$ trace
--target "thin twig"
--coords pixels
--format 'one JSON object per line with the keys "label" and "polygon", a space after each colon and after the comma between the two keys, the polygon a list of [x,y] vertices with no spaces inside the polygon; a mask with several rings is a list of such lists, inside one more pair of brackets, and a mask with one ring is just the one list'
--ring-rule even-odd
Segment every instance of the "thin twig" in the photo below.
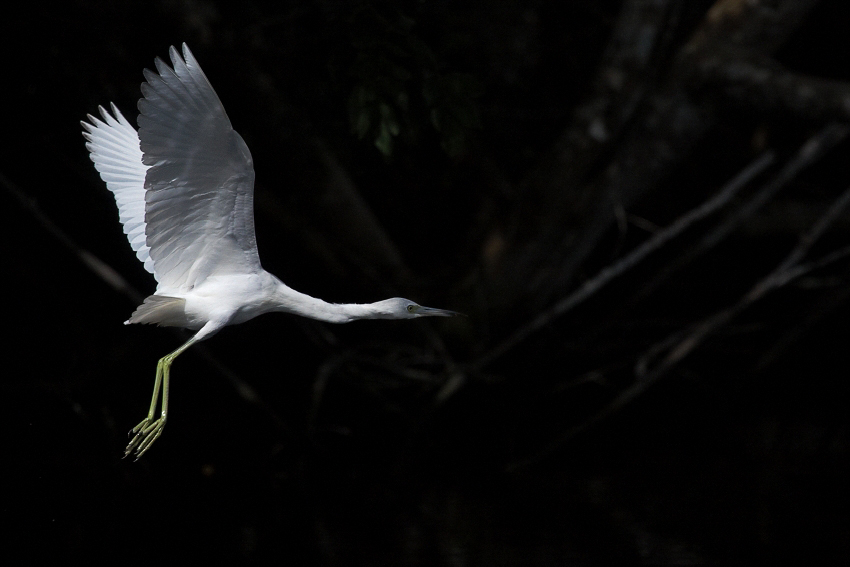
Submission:
{"label": "thin twig", "polygon": [[[758,282],[736,303],[708,317],[692,327],[684,337],[669,349],[668,353],[656,367],[649,371],[630,388],[625,391],[615,401],[618,408],[635,398],[701,344],[706,337],[768,293],[785,285],[816,268],[838,260],[847,254],[847,249],[843,248],[809,264],[800,264],[801,260],[807,255],[812,246],[827,230],[850,204],[850,187],[843,192],[800,239],[798,243],[778,266]],[[638,363],[642,368],[648,368],[648,363]],[[661,342],[666,343],[668,338]]]}
{"label": "thin twig", "polygon": [[42,228],[52,236],[99,278],[110,287],[127,297],[136,304],[142,302],[142,295],[129,284],[126,279],[115,270],[92,253],[80,246],[42,211],[35,199],[31,198],[23,189],[0,172],[0,183],[18,202],[20,206],[32,215]]}
{"label": "thin twig", "polygon": [[[789,352],[791,345],[795,343],[815,326],[819,322],[833,314],[838,306],[846,302],[850,296],[850,288],[845,278],[838,278],[838,282],[829,287],[834,291],[829,296],[825,297],[816,305],[806,311],[802,321],[789,327],[759,358],[753,367],[755,373],[761,372]],[[847,258],[850,254],[850,246],[846,246],[828,254],[816,261],[808,264],[806,272],[813,271]]]}

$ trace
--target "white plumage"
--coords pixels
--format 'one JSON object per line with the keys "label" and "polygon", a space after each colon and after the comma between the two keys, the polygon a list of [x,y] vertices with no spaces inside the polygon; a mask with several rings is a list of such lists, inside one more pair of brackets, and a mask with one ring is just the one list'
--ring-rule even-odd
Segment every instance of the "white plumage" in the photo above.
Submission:
{"label": "white plumage", "polygon": [[[155,294],[144,300],[126,323],[152,323],[198,330],[188,342],[159,360],[149,416],[129,432],[133,437],[124,454],[142,456],[161,433],[166,421],[171,362],[193,343],[208,338],[225,326],[240,323],[266,312],[279,311],[336,323],[368,318],[404,319],[425,316],[453,316],[455,312],[424,307],[400,297],[369,304],[332,304],[293,290],[261,267],[253,224],[253,163],[249,149],[232,125],[219,99],[188,47],[184,43],[182,56],[173,46],[169,50],[172,67],[156,58],[157,73],[146,70],[139,106],[138,133],[113,104],[110,112],[99,106],[102,119],[89,115],[89,122],[82,122],[86,146],[99,174],[115,197],[121,222],[132,249],[158,282]],[[163,393],[161,416],[155,419],[161,387]]]}
{"label": "white plumage", "polygon": [[139,144],[138,134],[115,106],[111,105],[112,115],[101,106],[99,109],[104,121],[89,115],[91,123],[81,122],[87,131],[83,134],[88,141],[86,146],[98,172],[114,196],[119,209],[119,218],[132,248],[147,271],[155,275],[153,261],[150,257],[145,234],[145,191],[144,184],[147,167],[142,162],[142,154]]}

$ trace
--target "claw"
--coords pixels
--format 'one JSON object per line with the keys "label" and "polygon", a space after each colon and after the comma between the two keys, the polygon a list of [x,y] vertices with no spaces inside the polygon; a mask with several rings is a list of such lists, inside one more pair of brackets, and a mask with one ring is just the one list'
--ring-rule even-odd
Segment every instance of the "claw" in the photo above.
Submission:
{"label": "claw", "polygon": [[125,449],[124,459],[134,453],[137,461],[150,448],[154,441],[159,438],[164,428],[166,418],[162,417],[155,420],[145,419],[131,430],[130,433],[134,434],[132,439]]}

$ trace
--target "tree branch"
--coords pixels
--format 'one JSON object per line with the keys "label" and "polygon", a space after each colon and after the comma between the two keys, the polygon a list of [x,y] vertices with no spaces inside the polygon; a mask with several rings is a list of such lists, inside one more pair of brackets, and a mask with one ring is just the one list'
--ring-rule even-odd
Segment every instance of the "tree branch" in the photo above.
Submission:
{"label": "tree branch", "polygon": [[[515,470],[532,464],[549,455],[553,454],[565,443],[621,410],[639,397],[665,376],[709,337],[746,309],[769,293],[784,286],[810,271],[848,256],[848,250],[844,248],[807,264],[801,263],[815,243],[850,205],[850,187],[848,187],[800,238],[797,244],[777,267],[751,287],[736,303],[705,318],[688,329],[671,334],[648,349],[635,363],[636,381],[613,399],[608,405],[581,424],[568,430],[545,448],[527,459],[513,463],[509,468]],[[659,362],[653,366],[653,361],[660,358]]]}
{"label": "tree branch", "polygon": [[551,188],[542,193],[551,199],[533,200],[533,210],[524,212],[518,222],[526,228],[525,237],[513,240],[501,257],[496,276],[504,310],[516,305],[533,312],[546,304],[557,291],[569,285],[576,272],[614,220],[616,208],[626,208],[657,186],[716,122],[716,110],[710,105],[697,102],[683,89],[681,78],[689,73],[691,68],[721,45],[725,51],[731,45],[755,55],[769,55],[799,26],[803,16],[816,4],[816,0],[774,0],[770,2],[750,2],[742,0],[718,0],[705,17],[703,23],[679,52],[667,80],[650,96],[623,133],[623,140],[608,166],[591,182],[576,188],[576,177],[558,163],[534,174],[535,184]]}
{"label": "tree branch", "polygon": [[817,162],[826,153],[847,137],[850,128],[842,124],[833,123],[824,127],[802,145],[796,155],[783,166],[780,171],[757,192],[739,207],[728,214],[727,218],[704,236],[700,240],[693,249],[663,269],[637,294],[636,299],[645,298],[651,294],[674,274],[700,256],[708,252],[722,242],[738,227],[769,202],[802,171]]}
{"label": "tree branch", "polygon": [[784,118],[789,112],[801,120],[814,121],[850,119],[850,83],[824,79],[793,73],[768,57],[749,57],[745,54],[719,52],[703,58],[693,70],[693,76],[687,79],[697,89],[707,89],[718,92],[733,104],[762,113],[782,113]]}
{"label": "tree branch", "polygon": [[712,197],[680,217],[664,230],[658,232],[624,257],[600,271],[597,275],[589,279],[574,292],[557,302],[549,309],[536,317],[478,360],[475,367],[485,366],[504,354],[532,334],[566,313],[589,298],[613,280],[632,268],[652,253],[680,235],[688,228],[698,221],[710,215],[729,203],[738,192],[773,163],[775,156],[773,152],[768,151],[761,155],[743,170]]}

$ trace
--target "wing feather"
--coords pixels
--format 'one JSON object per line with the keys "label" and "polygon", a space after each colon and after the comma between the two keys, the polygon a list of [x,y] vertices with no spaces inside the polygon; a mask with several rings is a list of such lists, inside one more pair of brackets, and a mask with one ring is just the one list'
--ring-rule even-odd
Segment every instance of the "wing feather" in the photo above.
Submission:
{"label": "wing feather", "polygon": [[253,192],[254,172],[250,152],[241,137],[234,131],[219,99],[188,47],[183,43],[183,56],[173,47],[169,50],[172,67],[156,59],[157,74],[146,70],[139,107],[139,135],[143,164],[148,167],[145,178],[145,225],[146,241],[159,283],[158,293],[186,291],[213,274],[253,272],[260,269],[253,223]]}
{"label": "wing feather", "polygon": [[102,107],[98,107],[103,120],[88,114],[88,122],[81,122],[84,129],[83,135],[87,141],[86,146],[98,172],[115,198],[119,211],[119,219],[132,248],[146,269],[156,276],[145,234],[145,178],[148,167],[143,164],[139,138],[136,131],[115,106],[111,104],[111,113]]}

